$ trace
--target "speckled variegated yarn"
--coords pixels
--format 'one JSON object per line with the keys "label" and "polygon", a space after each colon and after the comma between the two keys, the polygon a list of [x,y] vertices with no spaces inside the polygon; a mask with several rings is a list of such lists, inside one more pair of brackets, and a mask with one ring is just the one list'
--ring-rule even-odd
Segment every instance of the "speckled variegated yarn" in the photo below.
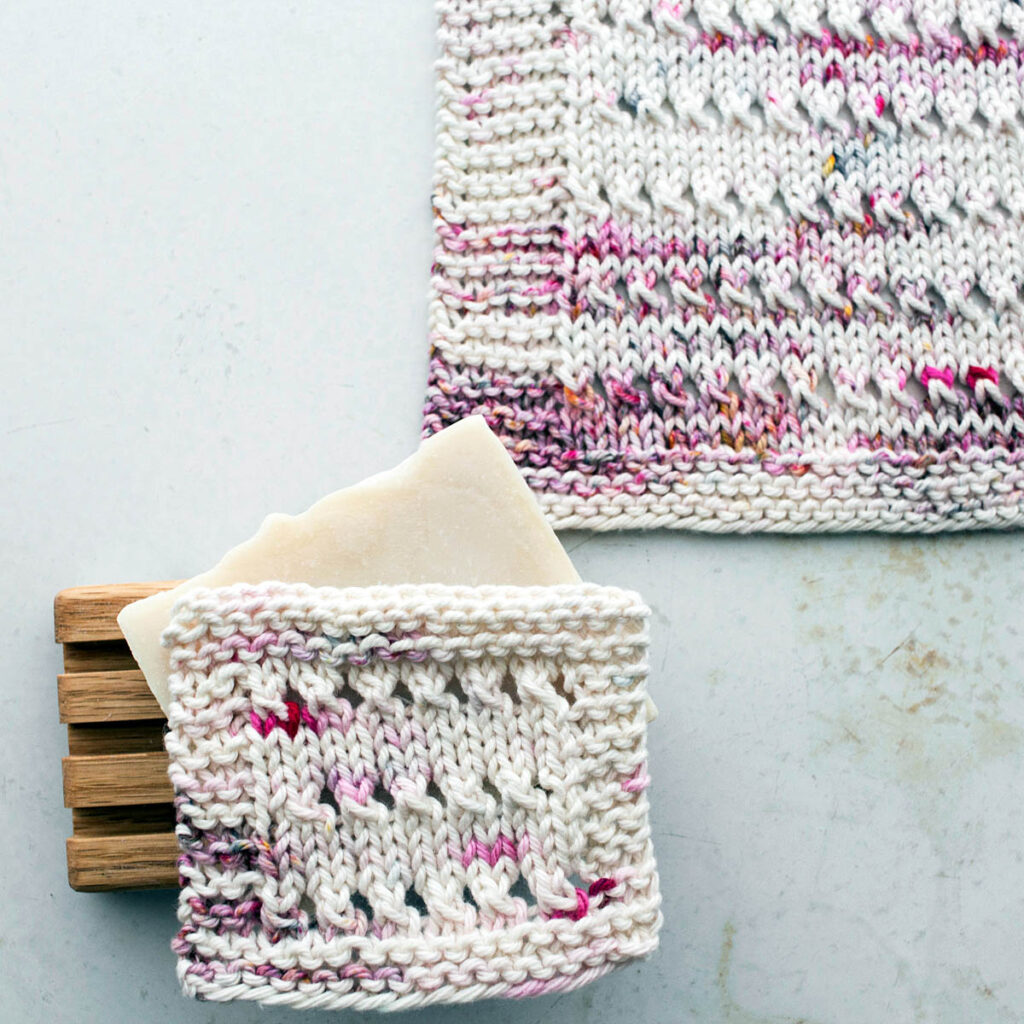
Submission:
{"label": "speckled variegated yarn", "polygon": [[498,996],[515,997],[569,990],[655,948],[662,917],[646,810],[646,609],[632,593],[585,584],[541,588],[409,586],[340,590],[268,582],[192,592],[182,599],[163,640],[171,649],[171,706],[167,744],[178,819],[181,930],[173,943],[185,992],[210,1001],[241,999],[306,1008],[396,1009]]}
{"label": "speckled variegated yarn", "polygon": [[681,0],[441,0],[431,371],[423,431],[428,435],[467,415],[481,412],[502,438],[555,526],[603,529],[664,526],[719,530],[941,530],[1018,525],[1024,520],[1024,162],[1024,9],[1018,0]]}

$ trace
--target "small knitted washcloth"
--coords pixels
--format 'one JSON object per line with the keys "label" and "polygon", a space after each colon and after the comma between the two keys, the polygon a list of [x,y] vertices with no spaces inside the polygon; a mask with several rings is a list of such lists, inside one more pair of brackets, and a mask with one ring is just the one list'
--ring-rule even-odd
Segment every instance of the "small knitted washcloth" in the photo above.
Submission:
{"label": "small knitted washcloth", "polygon": [[168,745],[178,821],[181,929],[173,944],[185,993],[209,1000],[245,999],[298,1007],[395,1009],[497,996],[518,997],[572,989],[656,948],[661,918],[646,799],[646,609],[633,593],[585,584],[532,588],[423,585],[341,590],[269,582],[193,592],[182,599],[163,641],[173,649]]}
{"label": "small knitted washcloth", "polygon": [[710,530],[945,530],[1024,524],[1024,5],[1013,0],[441,0],[430,384],[424,420],[426,436],[467,415],[481,412],[504,441],[556,528],[686,527]]}

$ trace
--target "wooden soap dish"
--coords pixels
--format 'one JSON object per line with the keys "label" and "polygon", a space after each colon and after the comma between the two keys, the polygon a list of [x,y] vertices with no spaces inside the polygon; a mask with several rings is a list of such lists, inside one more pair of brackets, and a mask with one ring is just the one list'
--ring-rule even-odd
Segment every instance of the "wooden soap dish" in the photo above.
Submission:
{"label": "wooden soap dish", "polygon": [[164,714],[149,689],[116,622],[116,615],[129,603],[175,586],[175,581],[71,588],[60,592],[54,600],[55,639],[63,645],[64,672],[57,677],[60,720],[68,726],[68,756],[62,759],[64,804],[72,810],[72,834],[66,845],[69,884],[78,891],[99,891],[176,886],[178,849],[174,834],[173,792],[167,776],[168,759],[163,747]]}

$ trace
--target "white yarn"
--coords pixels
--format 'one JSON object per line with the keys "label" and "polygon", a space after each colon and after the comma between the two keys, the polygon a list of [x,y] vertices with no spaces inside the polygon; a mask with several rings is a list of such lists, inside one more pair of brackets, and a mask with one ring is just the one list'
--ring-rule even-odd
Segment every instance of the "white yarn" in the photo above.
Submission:
{"label": "white yarn", "polygon": [[423,431],[428,435],[467,415],[482,414],[503,440],[557,528],[691,528],[715,531],[946,530],[1024,523],[1024,16],[1018,0],[978,3],[824,0],[441,0],[440,11],[431,374]]}
{"label": "white yarn", "polygon": [[585,584],[542,588],[413,586],[342,590],[269,583],[192,592],[179,605],[163,642],[171,648],[170,776],[175,788],[181,849],[179,972],[186,993],[212,1000],[252,999],[274,1005],[391,1009],[570,989],[655,948],[661,920],[646,801],[646,610],[634,594]]}

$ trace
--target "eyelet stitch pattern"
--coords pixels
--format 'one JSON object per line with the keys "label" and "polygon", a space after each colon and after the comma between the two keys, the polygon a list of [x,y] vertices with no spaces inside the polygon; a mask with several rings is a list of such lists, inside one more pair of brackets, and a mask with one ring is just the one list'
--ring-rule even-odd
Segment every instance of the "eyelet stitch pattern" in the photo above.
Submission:
{"label": "eyelet stitch pattern", "polygon": [[423,435],[479,412],[503,440],[555,527],[600,529],[678,527],[717,531],[935,531],[1020,525],[1024,519],[1024,59],[1024,8],[1015,0],[955,4],[946,0],[440,0],[430,371]]}
{"label": "eyelet stitch pattern", "polygon": [[210,1001],[241,999],[306,1008],[396,1009],[498,996],[519,997],[572,989],[655,949],[662,915],[648,822],[646,732],[647,610],[634,593],[586,584],[534,588],[425,585],[338,590],[278,582],[194,591],[183,598],[163,639],[171,651],[171,708],[166,739],[178,821],[181,928],[173,943],[184,992]]}

